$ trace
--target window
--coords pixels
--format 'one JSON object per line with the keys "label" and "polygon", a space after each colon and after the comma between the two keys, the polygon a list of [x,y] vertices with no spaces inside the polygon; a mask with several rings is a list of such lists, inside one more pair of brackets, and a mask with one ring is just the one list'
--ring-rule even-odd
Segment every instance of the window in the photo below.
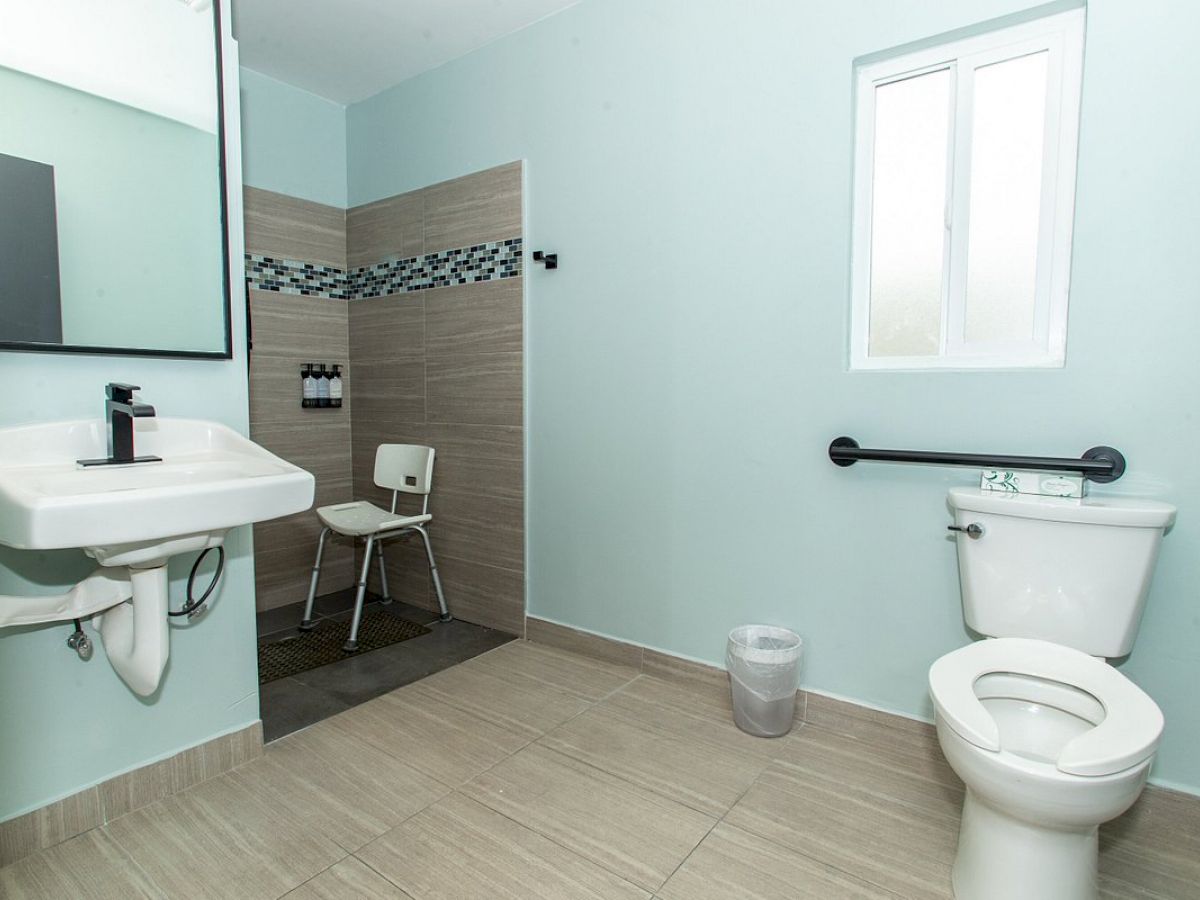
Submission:
{"label": "window", "polygon": [[1053,367],[1064,363],[1083,38],[1084,13],[1081,8],[858,67],[852,275],[851,368],[858,369]]}

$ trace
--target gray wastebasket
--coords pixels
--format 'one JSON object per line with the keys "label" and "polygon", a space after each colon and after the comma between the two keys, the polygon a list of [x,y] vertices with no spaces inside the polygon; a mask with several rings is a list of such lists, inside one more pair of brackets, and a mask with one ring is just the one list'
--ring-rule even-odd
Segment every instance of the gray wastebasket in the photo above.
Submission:
{"label": "gray wastebasket", "polygon": [[802,655],[803,642],[799,635],[785,628],[766,625],[743,625],[731,631],[727,646],[726,664],[730,677],[734,722],[742,730],[756,736],[775,737],[787,734],[792,728]]}

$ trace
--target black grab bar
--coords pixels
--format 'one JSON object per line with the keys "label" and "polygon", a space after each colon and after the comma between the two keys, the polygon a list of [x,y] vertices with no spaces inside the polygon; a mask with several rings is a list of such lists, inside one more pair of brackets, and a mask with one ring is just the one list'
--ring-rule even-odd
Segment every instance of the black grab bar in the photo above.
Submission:
{"label": "black grab bar", "polygon": [[1051,457],[884,449],[861,448],[856,440],[843,436],[835,439],[829,446],[829,457],[834,464],[843,467],[851,466],[859,460],[973,467],[994,469],[1078,472],[1087,479],[1099,483],[1109,483],[1121,477],[1127,465],[1121,452],[1111,447],[1099,446],[1087,450],[1080,459]]}

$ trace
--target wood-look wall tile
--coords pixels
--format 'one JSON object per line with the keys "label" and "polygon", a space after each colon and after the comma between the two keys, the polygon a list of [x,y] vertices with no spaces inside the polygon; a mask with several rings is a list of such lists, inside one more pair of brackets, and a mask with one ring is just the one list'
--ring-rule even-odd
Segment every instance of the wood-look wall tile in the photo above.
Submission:
{"label": "wood-look wall tile", "polygon": [[[385,565],[387,570],[389,591],[393,600],[398,600],[426,609],[434,609],[437,601],[431,598],[431,583],[427,559],[419,536],[411,535],[386,542],[384,548]],[[368,577],[368,590],[380,595],[382,586],[379,578],[377,561],[372,563]],[[355,572],[360,571],[364,547],[361,543],[356,547],[355,560]]]}
{"label": "wood-look wall tile", "polygon": [[346,265],[346,215],[344,210],[253,187],[244,187],[245,244],[247,253],[310,262],[344,269]]}
{"label": "wood-look wall tile", "polygon": [[430,253],[514,237],[522,234],[522,165],[518,161],[434,185],[423,189],[425,213],[424,253]]}
{"label": "wood-look wall tile", "polygon": [[426,335],[425,316],[425,295],[430,292],[412,292],[353,301],[348,304],[348,326],[350,353],[355,363],[387,362],[399,358],[424,356]]}
{"label": "wood-look wall tile", "polygon": [[484,354],[441,354],[428,356],[426,385],[428,421],[440,423],[522,425],[523,402],[522,353],[489,353]]}
{"label": "wood-look wall tile", "polygon": [[92,787],[31,812],[0,823],[0,866],[4,866],[36,851],[53,846],[103,824],[102,802],[97,787]]}
{"label": "wood-look wall tile", "polygon": [[[254,529],[254,538],[256,551],[267,552],[289,548],[300,547],[315,554],[318,538],[323,526],[315,512],[306,512],[255,524]],[[332,533],[326,543],[327,552],[332,551],[335,546],[350,546],[350,539]]]}
{"label": "wood-look wall tile", "polygon": [[[350,449],[352,434],[349,420],[345,417],[321,421],[317,418],[329,410],[305,411],[298,422],[278,424],[256,423],[251,430],[251,437],[263,447],[281,458],[312,473],[317,480],[317,498],[313,504],[317,506],[349,499],[350,483],[352,472]],[[326,483],[336,483],[342,493],[327,500]],[[315,425],[319,426],[319,434],[314,434]],[[316,421],[305,422],[306,418]]]}
{"label": "wood-look wall tile", "polygon": [[521,463],[524,459],[524,434],[521,426],[475,425],[430,423],[425,428],[425,441],[436,450],[439,463],[446,458],[485,458]]}
{"label": "wood-look wall tile", "polygon": [[647,648],[643,650],[642,672],[660,679],[682,683],[692,687],[703,687],[727,694],[729,690],[729,676],[725,670],[710,665],[689,660]]}
{"label": "wood-look wall tile", "polygon": [[437,453],[435,465],[435,492],[468,493],[520,501],[524,495],[524,474],[522,461]]}
{"label": "wood-look wall tile", "polygon": [[349,356],[348,305],[346,301],[254,290],[250,290],[250,299],[253,336],[253,354],[295,357],[301,360],[347,365]]}
{"label": "wood-look wall tile", "polygon": [[[307,595],[316,548],[315,540],[309,547],[293,546],[255,552],[256,606],[258,612],[304,600]],[[351,587],[354,581],[353,548],[334,542],[327,546],[322,567],[319,595]]]}
{"label": "wood-look wall tile", "polygon": [[347,261],[350,268],[372,265],[390,257],[405,258],[421,255],[424,251],[424,191],[413,191],[352,208],[346,214]]}
{"label": "wood-look wall tile", "polygon": [[303,424],[309,431],[311,441],[324,428],[349,427],[351,410],[349,402],[338,408],[305,409],[301,407],[301,363],[306,360],[301,357],[289,357],[255,353],[252,357],[250,367],[250,421],[252,435],[258,425],[281,426]]}
{"label": "wood-look wall tile", "polygon": [[503,352],[520,352],[523,347],[523,278],[499,280],[441,288],[424,292],[426,313],[425,330],[426,349],[429,354]]}
{"label": "wood-look wall tile", "polygon": [[105,820],[109,821],[162,798],[186,789],[260,757],[264,753],[261,721],[238,731],[217,737],[162,760],[110,779],[98,786],[103,806]]}
{"label": "wood-look wall tile", "polygon": [[457,558],[440,552],[436,535],[431,527],[431,536],[448,607],[456,618],[518,636],[523,635],[525,606],[524,589],[524,577],[521,572]]}
{"label": "wood-look wall tile", "polygon": [[436,491],[431,495],[430,510],[434,517],[429,529],[435,543],[435,552],[461,559],[520,571],[524,571],[524,546],[523,535],[524,513],[523,502],[474,494],[454,494]]}
{"label": "wood-look wall tile", "polygon": [[355,419],[369,428],[384,422],[423,422],[426,414],[426,362],[419,357],[381,362],[357,362],[355,366]]}
{"label": "wood-look wall tile", "polygon": [[526,621],[526,636],[528,641],[546,645],[619,665],[629,666],[640,672],[643,655],[642,647],[587,633],[569,627],[530,616]]}

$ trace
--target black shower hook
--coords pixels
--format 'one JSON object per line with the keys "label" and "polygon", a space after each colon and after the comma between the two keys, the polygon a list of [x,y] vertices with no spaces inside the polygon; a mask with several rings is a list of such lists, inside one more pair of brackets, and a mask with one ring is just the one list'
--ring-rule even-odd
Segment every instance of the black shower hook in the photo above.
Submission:
{"label": "black shower hook", "polygon": [[533,252],[532,258],[535,263],[543,263],[548,271],[558,268],[558,253],[543,253],[545,251],[537,250]]}

